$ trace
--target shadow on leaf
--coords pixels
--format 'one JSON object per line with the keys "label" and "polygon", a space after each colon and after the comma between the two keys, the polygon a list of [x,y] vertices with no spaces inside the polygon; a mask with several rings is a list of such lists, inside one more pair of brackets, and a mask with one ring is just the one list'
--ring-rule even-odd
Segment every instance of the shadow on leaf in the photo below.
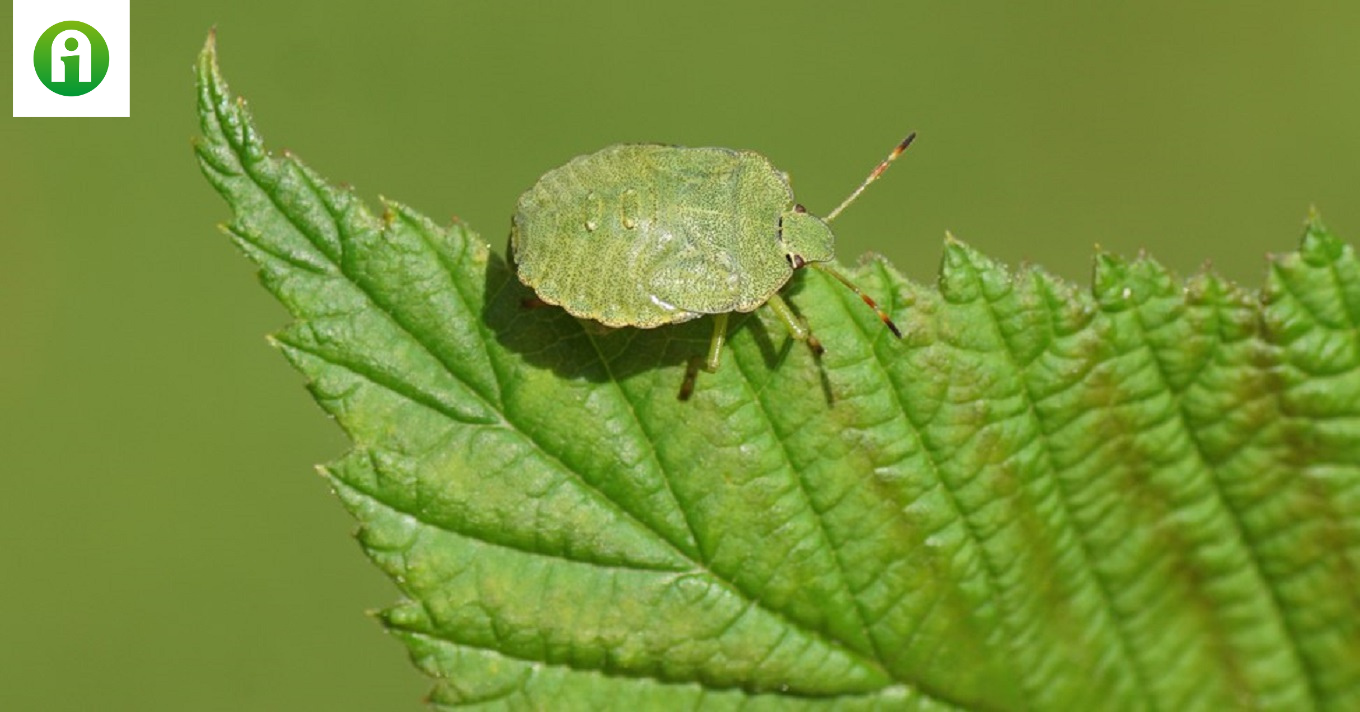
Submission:
{"label": "shadow on leaf", "polygon": [[[488,256],[484,284],[482,320],[501,346],[518,355],[532,366],[550,369],[559,377],[601,383],[613,380],[622,381],[650,371],[673,368],[676,393],[680,389],[684,367],[692,357],[703,357],[712,333],[712,321],[706,318],[648,329],[607,327],[590,320],[577,318],[556,305],[526,306],[535,297],[533,290],[521,283],[504,257],[494,252]],[[780,368],[796,343],[786,334],[751,314],[735,313],[729,325],[728,340],[746,330],[760,349],[766,368]],[[802,290],[802,274],[797,272],[782,294],[789,297]],[[831,390],[824,370],[820,375],[826,399],[831,402]],[[725,352],[723,368],[732,368],[730,353]]]}

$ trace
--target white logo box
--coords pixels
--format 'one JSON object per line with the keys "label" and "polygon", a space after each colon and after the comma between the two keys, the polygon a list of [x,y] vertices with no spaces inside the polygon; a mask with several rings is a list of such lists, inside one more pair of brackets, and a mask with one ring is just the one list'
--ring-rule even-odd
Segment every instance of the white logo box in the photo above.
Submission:
{"label": "white logo box", "polygon": [[[130,0],[13,0],[13,117],[130,117]],[[84,95],[69,97],[52,92],[40,81],[34,68],[33,53],[40,37],[51,25],[70,20],[86,23],[98,31],[109,47],[109,72],[95,89]]]}

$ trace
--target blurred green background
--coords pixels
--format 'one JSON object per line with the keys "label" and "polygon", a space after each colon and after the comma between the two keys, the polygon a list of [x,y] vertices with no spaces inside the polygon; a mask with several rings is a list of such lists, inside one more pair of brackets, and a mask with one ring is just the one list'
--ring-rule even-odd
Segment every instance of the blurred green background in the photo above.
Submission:
{"label": "blurred green background", "polygon": [[824,213],[910,128],[922,132],[916,146],[837,224],[843,260],[870,248],[888,254],[913,280],[932,280],[946,229],[1007,263],[1028,259],[1086,285],[1093,243],[1129,255],[1144,247],[1183,274],[1209,259],[1226,276],[1258,285],[1266,252],[1293,249],[1310,204],[1352,242],[1360,235],[1360,4],[1147,2],[1119,9],[1089,4],[739,2],[635,3],[282,3],[257,0],[187,3],[133,1],[132,119],[0,119],[0,587],[0,710],[417,710],[426,683],[363,611],[393,601],[396,592],[346,536],[352,526],[311,465],[340,455],[345,443],[262,336],[286,320],[215,225],[228,217],[225,206],[200,176],[188,143],[196,131],[191,65],[210,26],[218,26],[222,66],[233,88],[249,98],[268,143],[296,151],[330,179],[402,200],[440,220],[458,214],[501,249],[514,201],[541,173],[574,155],[624,140],[758,149],[792,174],[801,202]]}

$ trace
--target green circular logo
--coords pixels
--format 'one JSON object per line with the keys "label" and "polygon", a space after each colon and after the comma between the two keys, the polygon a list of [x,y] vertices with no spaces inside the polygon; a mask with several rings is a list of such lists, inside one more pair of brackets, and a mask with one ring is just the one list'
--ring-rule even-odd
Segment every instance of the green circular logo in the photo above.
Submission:
{"label": "green circular logo", "polygon": [[34,49],[34,67],[38,77],[46,87],[55,93],[66,96],[80,96],[93,90],[102,82],[108,71],[110,55],[108,45],[98,31],[90,25],[76,21],[64,21],[51,26],[40,36]]}

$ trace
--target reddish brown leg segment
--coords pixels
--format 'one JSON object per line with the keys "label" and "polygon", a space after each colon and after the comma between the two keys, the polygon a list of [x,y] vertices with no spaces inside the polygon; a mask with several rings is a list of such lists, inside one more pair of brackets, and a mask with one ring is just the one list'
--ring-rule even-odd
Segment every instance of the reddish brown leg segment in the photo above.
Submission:
{"label": "reddish brown leg segment", "polygon": [[878,306],[876,302],[848,279],[835,270],[821,263],[811,263],[807,265],[834,277],[860,297],[864,303],[874,310],[880,319],[898,339],[902,338],[902,333],[886,312]]}

